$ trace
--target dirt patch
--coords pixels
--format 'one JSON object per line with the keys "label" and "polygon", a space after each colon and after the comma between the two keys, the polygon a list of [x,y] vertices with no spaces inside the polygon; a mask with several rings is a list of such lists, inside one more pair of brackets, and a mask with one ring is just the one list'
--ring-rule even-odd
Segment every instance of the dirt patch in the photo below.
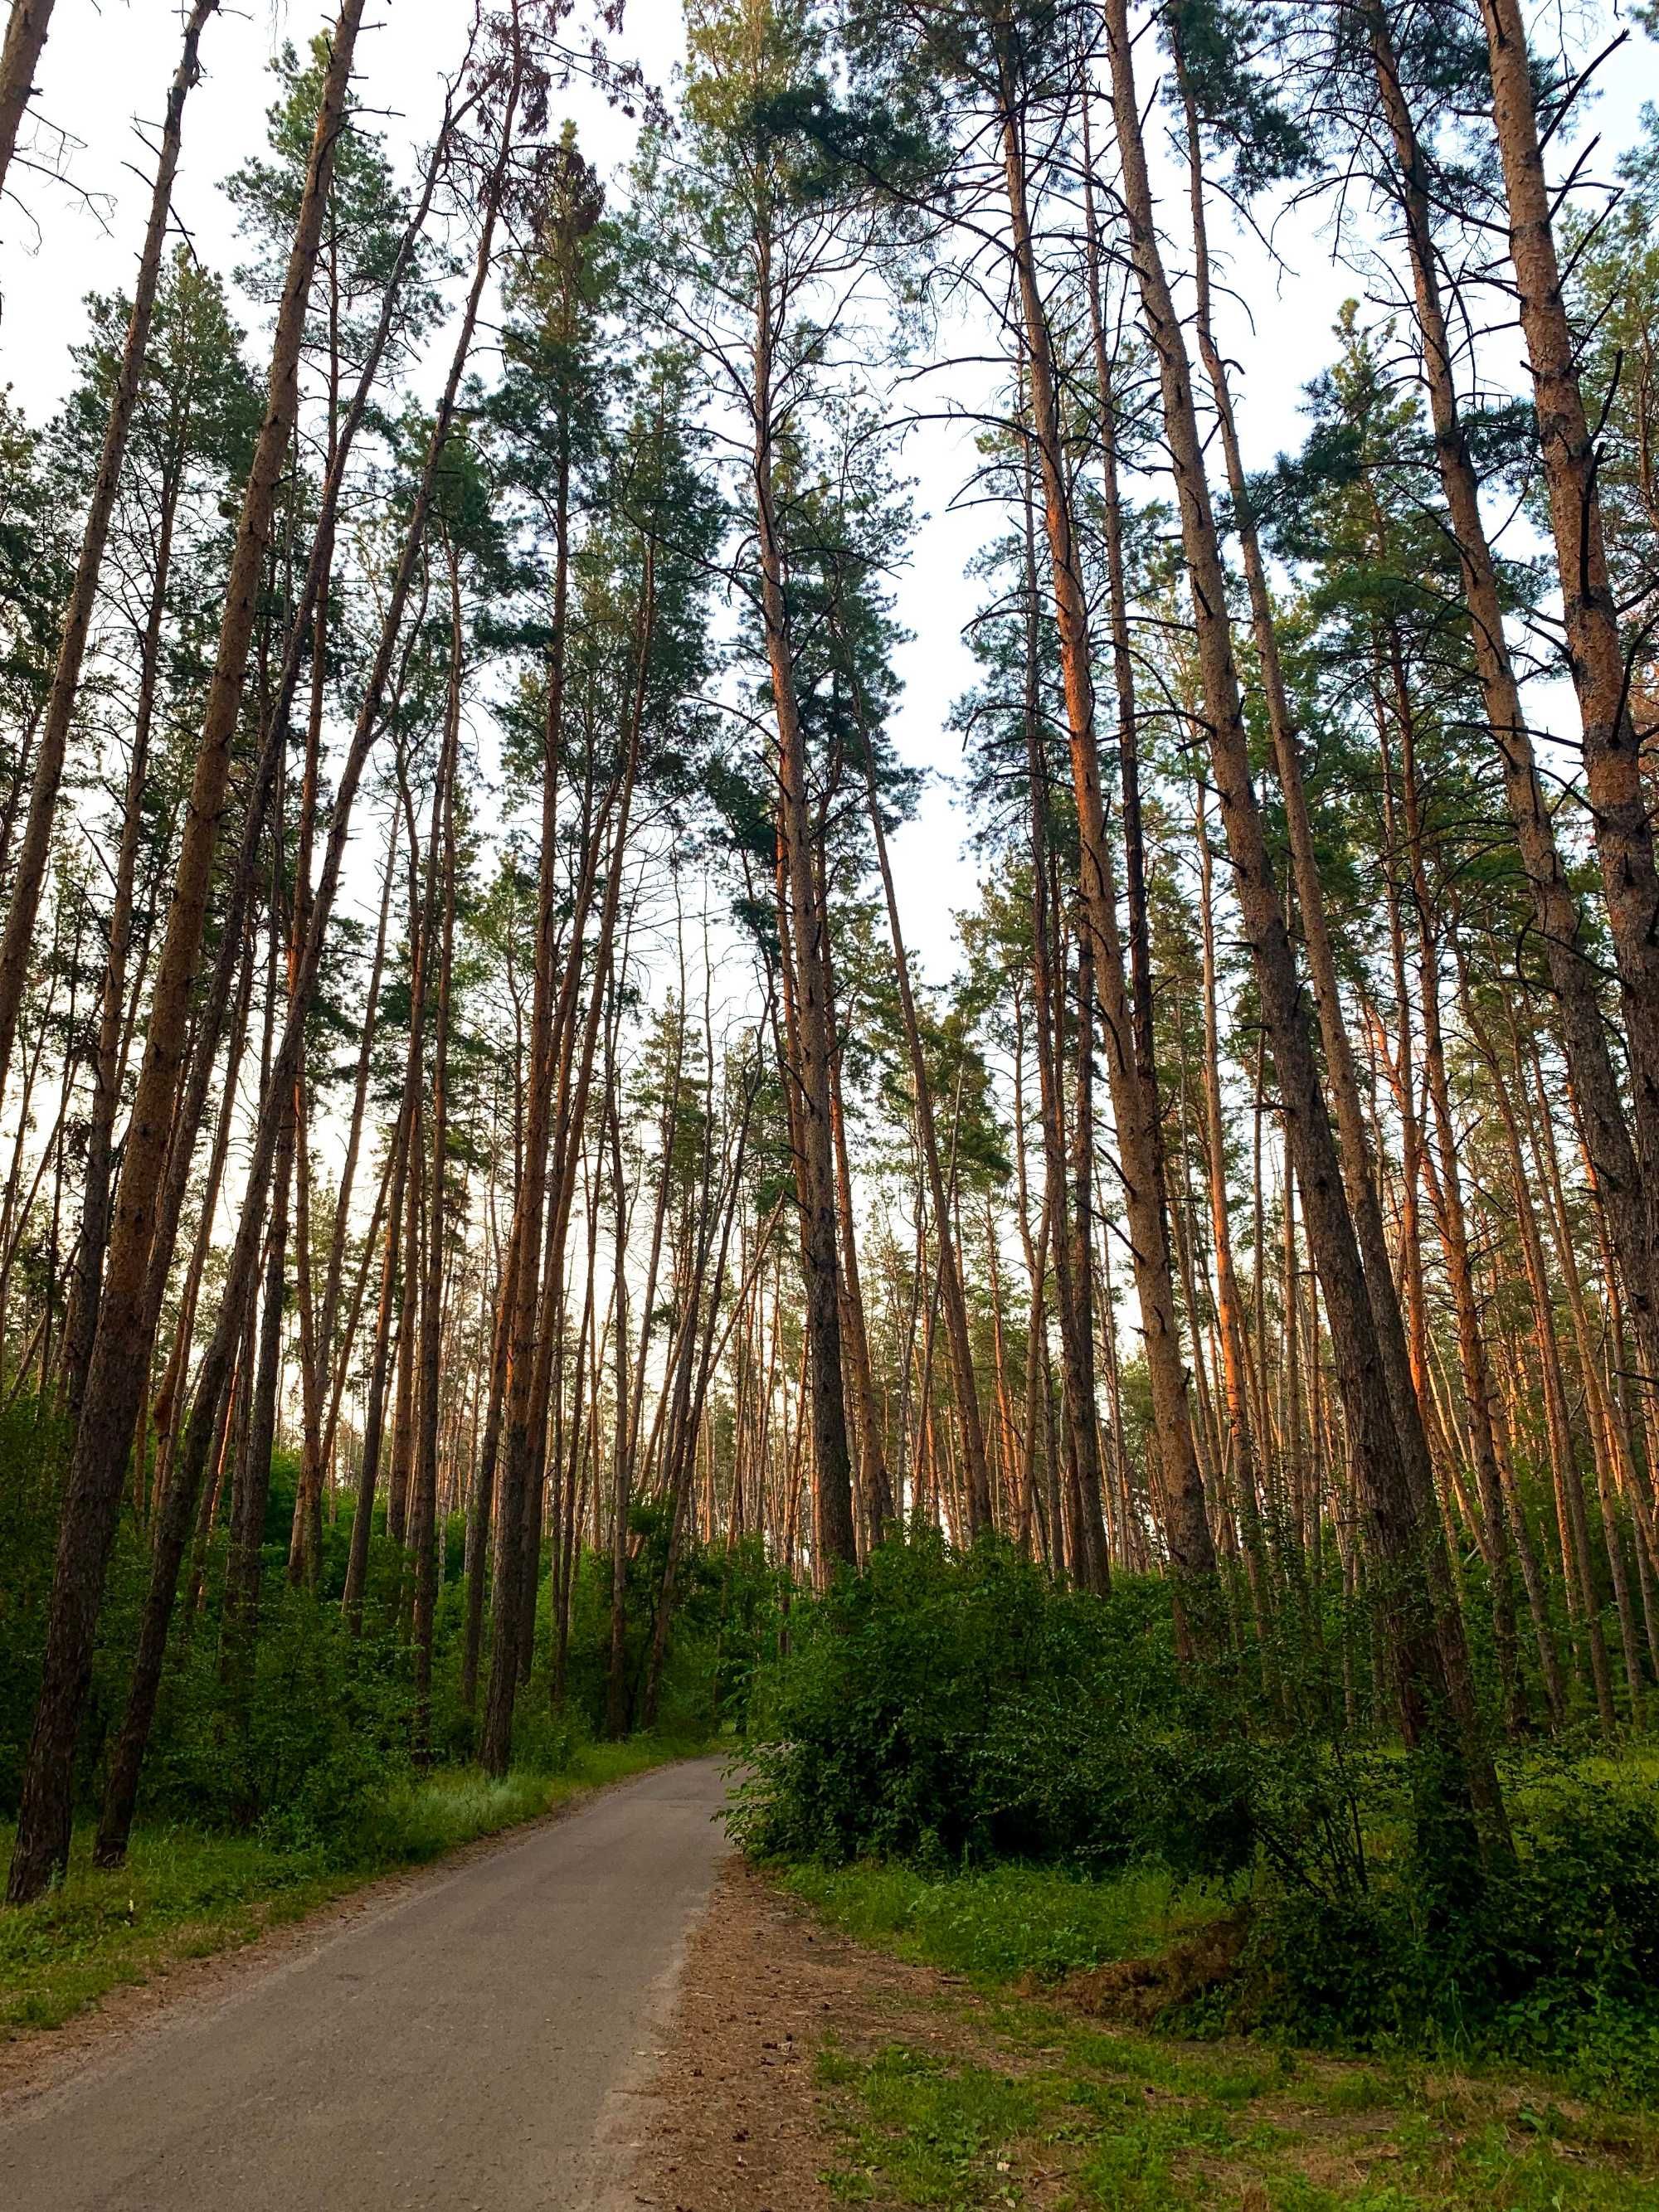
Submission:
{"label": "dirt patch", "polygon": [[1068,1975],[1058,1986],[1058,1995],[1085,2011],[1126,2020],[1150,2027],[1163,2014],[1235,1976],[1246,1941],[1248,1928],[1243,1916],[1232,1915],[1209,1923],[1163,1953],[1146,1958],[1111,1962],[1093,1969]]}
{"label": "dirt patch", "polygon": [[690,1938],[662,2069],[645,2095],[645,2137],[632,2182],[634,2202],[655,2212],[824,2212],[837,2201],[820,2178],[836,2156],[831,2100],[817,2079],[817,2056],[828,2037],[853,2056],[898,2039],[949,2055],[962,2044],[962,2031],[937,2000],[966,1992],[958,1979],[876,1954],[824,1929],[805,1906],[735,1858],[725,1868],[708,1911]]}

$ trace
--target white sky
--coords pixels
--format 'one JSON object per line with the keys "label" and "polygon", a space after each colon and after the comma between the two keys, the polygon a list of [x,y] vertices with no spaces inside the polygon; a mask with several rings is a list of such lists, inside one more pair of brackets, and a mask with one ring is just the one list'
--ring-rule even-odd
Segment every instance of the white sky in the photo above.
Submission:
{"label": "white sky", "polygon": [[[79,140],[67,164],[77,191],[27,173],[0,210],[0,377],[33,420],[51,413],[70,386],[70,349],[83,331],[85,293],[128,285],[146,206],[150,161],[135,138],[134,122],[156,117],[176,59],[179,16],[169,0],[58,0],[37,100],[39,143],[60,125]],[[898,611],[915,638],[902,658],[907,691],[895,734],[906,758],[948,777],[958,764],[957,742],[944,726],[951,702],[973,678],[959,629],[975,603],[962,568],[986,526],[982,510],[950,514],[948,500],[972,468],[970,433],[939,428],[921,434],[904,452],[925,514]],[[1336,307],[1358,287],[1308,220],[1284,227],[1279,242],[1294,272],[1282,277],[1249,240],[1231,247],[1231,283],[1250,302],[1254,327],[1237,306],[1226,310],[1228,349],[1239,364],[1241,426],[1253,464],[1301,441],[1300,390],[1328,358]],[[239,257],[232,211],[217,190],[222,177],[262,143],[270,58],[285,38],[301,45],[325,18],[304,4],[220,15],[203,36],[204,81],[189,99],[176,210],[204,260],[227,274]],[[394,155],[424,138],[436,114],[441,74],[459,52],[471,12],[465,0],[379,0],[359,50],[365,105],[380,111]],[[908,936],[936,980],[955,962],[951,911],[974,902],[974,866],[960,850],[963,826],[939,780],[894,845]],[[1635,137],[1641,102],[1659,96],[1655,48],[1638,32],[1608,76],[1594,121],[1606,148],[1591,167],[1610,175],[1615,151]],[[639,56],[651,77],[665,84],[682,46],[678,0],[631,0],[618,51]],[[580,88],[563,103],[578,118],[585,147],[603,173],[626,156],[633,127]],[[1217,246],[1231,226],[1216,217]]]}

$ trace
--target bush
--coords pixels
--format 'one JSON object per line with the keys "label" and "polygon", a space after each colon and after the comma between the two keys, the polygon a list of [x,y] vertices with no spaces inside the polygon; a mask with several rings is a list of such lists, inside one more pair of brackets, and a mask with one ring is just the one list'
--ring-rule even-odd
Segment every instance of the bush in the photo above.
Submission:
{"label": "bush", "polygon": [[[1264,1857],[1292,1884],[1341,1892],[1355,1881],[1358,1760],[1303,1728],[1284,1739],[1261,1733],[1256,1689],[1234,1660],[1202,1671],[1176,1668],[1168,1583],[1121,1577],[1105,1600],[1059,1589],[1006,1544],[988,1540],[957,1555],[931,1534],[879,1547],[860,1575],[842,1577],[823,1598],[797,1608],[789,1655],[762,1672],[751,1696],[750,1778],[739,1795],[735,1831],[752,1854],[836,1863],[887,1856],[937,1866],[1018,1859],[1092,1869],[1154,1862],[1178,1875],[1237,1875]],[[1386,1782],[1399,1762],[1369,1755]]]}
{"label": "bush", "polygon": [[1561,2069],[1586,2085],[1650,2094],[1659,2087],[1659,1799],[1651,1784],[1634,1779],[1605,1782],[1558,1770],[1543,1778],[1520,1778],[1512,1797],[1515,1866],[1492,1873],[1474,1900],[1449,1914],[1409,1856],[1376,1873],[1365,1891],[1339,1899],[1274,1884],[1257,1897],[1238,1988],[1225,1994],[1220,2010],[1231,2026],[1268,2025],[1311,2043],[1445,2049]]}
{"label": "bush", "polygon": [[[362,1636],[351,1635],[339,1612],[352,1520],[349,1499],[325,1518],[316,1593],[289,1588],[287,1560],[299,1466],[292,1451],[272,1453],[258,1632],[245,1669],[222,1668],[220,1609],[227,1540],[222,1525],[210,1533],[197,1603],[179,1595],[143,1778],[139,1818],[234,1834],[331,1866],[356,1863],[364,1820],[413,1785],[416,1698],[408,1628],[409,1556],[385,1534],[383,1508],[377,1504],[369,1540]],[[21,1398],[0,1418],[0,1820],[15,1809],[38,1688],[69,1429],[52,1410]],[[682,1557],[658,1707],[659,1735],[704,1741],[721,1719],[743,1711],[761,1643],[775,1639],[783,1583],[754,1546],[707,1553],[693,1544]],[[535,1664],[515,1712],[514,1765],[542,1778],[560,1775],[605,1725],[611,1637],[609,1557],[586,1552],[576,1562],[563,1698],[556,1709],[549,1546],[538,1572]],[[151,1563],[148,1532],[124,1509],[112,1553],[74,1778],[76,1813],[94,1813],[101,1801],[110,1741],[123,1717]],[[434,1768],[463,1765],[475,1754],[477,1718],[459,1693],[465,1610],[463,1516],[450,1515],[443,1529],[426,1746]],[[636,1516],[642,1540],[629,1559],[626,1617],[628,1680],[637,1705],[667,1547],[662,1511],[651,1507]]]}
{"label": "bush", "polygon": [[[674,1610],[657,1704],[655,1730],[667,1738],[703,1741],[725,1724],[741,1731],[746,1724],[750,1691],[764,1654],[775,1650],[787,1579],[767,1561],[759,1541],[747,1539],[732,1547],[684,1542],[676,1572]],[[611,1655],[611,1561],[608,1553],[584,1552],[572,1586],[564,1703],[588,1732],[598,1736],[606,1727]],[[635,1540],[628,1560],[624,1612],[623,1669],[630,1728],[640,1720],[668,1536],[665,1512],[659,1504],[636,1505],[630,1520]],[[542,1633],[551,1642],[550,1607],[544,1597]]]}
{"label": "bush", "polygon": [[[1040,1571],[1005,1546],[989,1541],[957,1558],[932,1536],[879,1547],[862,1575],[842,1577],[826,1596],[791,1616],[792,1650],[763,1674],[751,1693],[751,1777],[739,1794],[734,1831],[753,1853],[836,1862],[886,1855],[943,1863],[1012,1856],[1109,1863],[1136,1851],[1170,1809],[1168,1781],[1146,1753],[1169,1729],[1176,1701],[1168,1608],[1154,1589],[1125,1583],[1107,1602],[1054,1590]],[[1202,1778],[1189,1772],[1186,1820],[1201,1814]],[[1224,1826],[1231,1808],[1211,1808]]]}
{"label": "bush", "polygon": [[61,1478],[68,1443],[66,1425],[27,1400],[19,1400],[0,1414],[0,1818],[15,1811],[40,1676],[46,1607],[51,1583]]}
{"label": "bush", "polygon": [[[793,1650],[761,1674],[751,1698],[757,1730],[732,1826],[748,1850],[811,1868],[808,1885],[835,1889],[834,1869],[864,1862],[847,1881],[884,1940],[920,1938],[1001,1972],[1078,1961],[1121,1901],[1073,1910],[1076,1875],[1144,1872],[1162,1898],[1230,1905],[1246,1929],[1233,1971],[1178,2012],[1185,2027],[1266,2027],[1309,2043],[1444,2050],[1543,2063],[1601,2086],[1659,2089],[1659,1790],[1628,1771],[1607,1779],[1558,1751],[1512,1755],[1506,1777],[1515,1862],[1480,1873],[1431,1863],[1435,1832],[1413,1817],[1419,1766],[1384,1739],[1348,1741],[1300,1693],[1287,1711],[1282,1663],[1272,1694],[1238,1662],[1201,1671],[1176,1667],[1165,1585],[1122,1582],[1104,1601],[1059,1590],[1004,1546],[988,1542],[961,1556],[932,1539],[890,1543],[792,1618]],[[917,1886],[915,1869],[958,1878]],[[996,1869],[1019,1863],[1006,1893]]]}
{"label": "bush", "polygon": [[337,1854],[366,1799],[410,1773],[406,1665],[390,1638],[351,1639],[334,1607],[280,1584],[266,1592],[248,1681],[228,1686],[221,1677],[217,1637],[203,1628],[176,1649],[166,1678],[144,1779],[145,1816],[254,1831],[273,1849]]}

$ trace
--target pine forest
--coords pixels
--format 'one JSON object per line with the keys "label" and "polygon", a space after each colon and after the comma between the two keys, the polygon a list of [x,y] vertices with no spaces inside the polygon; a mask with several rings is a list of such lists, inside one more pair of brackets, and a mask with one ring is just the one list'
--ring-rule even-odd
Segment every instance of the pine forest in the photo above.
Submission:
{"label": "pine forest", "polygon": [[[1575,2151],[1555,2134],[1477,2173],[1452,2126],[1417,2179],[1316,2181],[1312,2166],[1065,2166],[977,2149],[929,2195],[850,2059],[863,2202],[963,2204],[1650,2207],[1658,2201],[1659,1782],[1659,109],[1649,13],[1455,0],[328,0],[324,15],[136,0],[108,23],[81,0],[11,0],[0,64],[0,2023],[25,2039],[149,1967],[167,1926],[359,1879],[542,1812],[555,1795],[712,1748],[737,1761],[726,1821],[753,1865],[866,1942],[902,1883],[910,1955],[973,1972],[1118,1978],[1158,2033],[1529,2069],[1627,2119]],[[949,1896],[1002,1962],[927,1951],[925,1899]]]}

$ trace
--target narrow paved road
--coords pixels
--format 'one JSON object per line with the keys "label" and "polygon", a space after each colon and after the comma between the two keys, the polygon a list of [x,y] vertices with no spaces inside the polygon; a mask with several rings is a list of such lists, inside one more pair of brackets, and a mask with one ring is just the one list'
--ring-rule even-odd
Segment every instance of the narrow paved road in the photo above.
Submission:
{"label": "narrow paved road", "polygon": [[689,1926],[704,1902],[726,1841],[715,1817],[725,1795],[720,1762],[703,1759],[664,1768],[602,1794],[574,1814],[417,1887],[215,2002],[181,2006],[0,2124],[0,2205],[8,2212],[597,2212],[625,2170],[628,2091],[649,2078],[652,2045]]}

